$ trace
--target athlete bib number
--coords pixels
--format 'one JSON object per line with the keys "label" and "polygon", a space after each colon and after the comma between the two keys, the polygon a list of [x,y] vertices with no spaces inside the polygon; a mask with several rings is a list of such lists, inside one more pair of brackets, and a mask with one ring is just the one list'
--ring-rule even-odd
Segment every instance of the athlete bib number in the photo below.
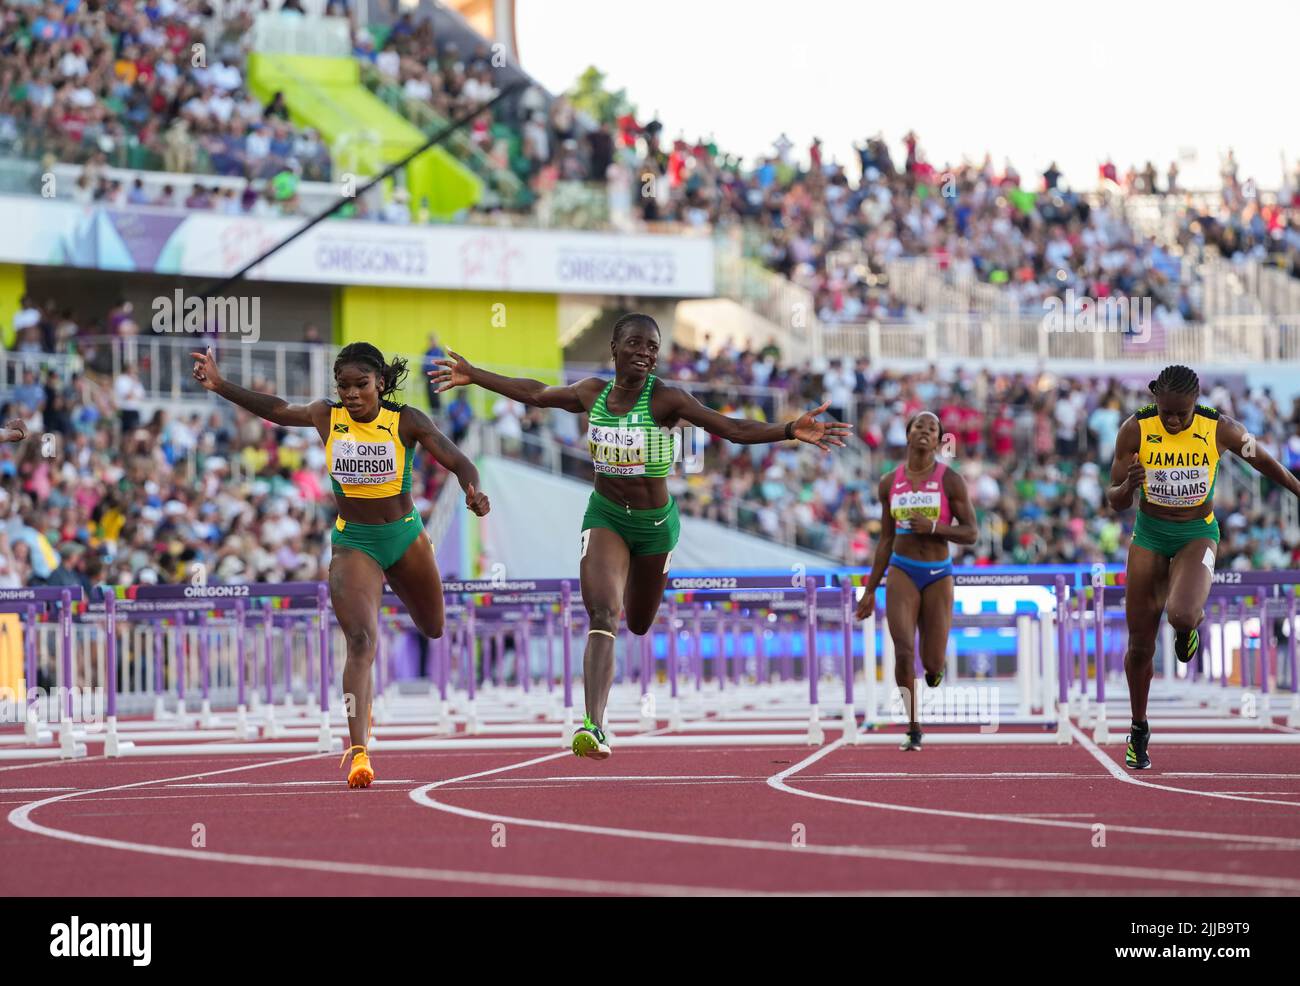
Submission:
{"label": "athlete bib number", "polygon": [[912,528],[911,511],[920,510],[926,518],[937,522],[940,515],[941,495],[936,491],[906,491],[893,494],[891,500],[891,513],[895,520],[896,529],[901,532],[910,532]]}
{"label": "athlete bib number", "polygon": [[1147,468],[1144,497],[1153,504],[1175,507],[1195,506],[1204,502],[1209,493],[1210,485],[1210,469],[1204,466],[1172,467]]}
{"label": "athlete bib number", "polygon": [[332,446],[331,473],[335,480],[342,485],[377,485],[395,480],[397,475],[395,445],[390,442],[362,442],[351,440],[336,440]]}
{"label": "athlete bib number", "polygon": [[589,427],[588,439],[595,472],[608,475],[627,476],[644,475],[646,467],[646,430],[637,428],[616,428],[593,425]]}

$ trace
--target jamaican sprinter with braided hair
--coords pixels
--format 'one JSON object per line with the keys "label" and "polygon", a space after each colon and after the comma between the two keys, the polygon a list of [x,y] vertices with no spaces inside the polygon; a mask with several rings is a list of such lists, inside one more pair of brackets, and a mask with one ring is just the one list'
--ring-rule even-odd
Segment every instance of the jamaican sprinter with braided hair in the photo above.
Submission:
{"label": "jamaican sprinter with braided hair", "polygon": [[277,425],[285,427],[314,427],[324,442],[338,510],[329,579],[332,604],[346,641],[347,655],[343,676],[344,693],[352,697],[349,722],[351,763],[347,782],[353,787],[367,787],[375,777],[367,750],[372,694],[371,674],[378,634],[378,616],[385,580],[403,602],[415,626],[431,639],[442,636],[445,604],[433,549],[410,493],[413,450],[418,443],[458,479],[469,509],[481,517],[489,511],[488,497],[478,491],[479,475],[473,463],[438,430],[423,411],[387,400],[398,390],[406,373],[406,361],[396,357],[389,362],[373,344],[358,342],[341,348],[333,367],[339,400],[292,405],[277,397],[244,389],[222,379],[211,350],[194,354],[193,376],[204,388]]}
{"label": "jamaican sprinter with braided hair", "polygon": [[856,609],[856,619],[865,619],[874,612],[877,590],[887,571],[886,606],[888,627],[895,649],[895,682],[904,699],[909,719],[907,735],[899,748],[904,751],[921,751],[922,742],[915,674],[918,629],[920,656],[927,686],[937,688],[943,678],[953,613],[953,579],[949,543],[974,545],[978,535],[976,517],[965,482],[958,472],[936,458],[942,438],[939,418],[932,411],[921,411],[906,423],[907,452],[904,460],[881,480],[877,491],[882,505],[882,527],[870,576]]}
{"label": "jamaican sprinter with braided hair", "polygon": [[1128,554],[1125,603],[1129,638],[1125,662],[1133,718],[1124,762],[1131,769],[1145,769],[1152,765],[1147,751],[1151,731],[1146,716],[1157,632],[1163,611],[1175,633],[1175,656],[1184,664],[1196,657],[1202,645],[1198,630],[1212,581],[1220,532],[1213,510],[1213,493],[1221,454],[1231,450],[1273,483],[1300,497],[1300,481],[1274,459],[1240,423],[1198,402],[1201,383],[1190,368],[1173,364],[1148,384],[1154,399],[1120,425],[1106,500],[1115,511],[1128,510],[1137,495],[1139,504]]}
{"label": "jamaican sprinter with braided hair", "polygon": [[663,382],[653,373],[660,351],[660,331],[651,316],[632,312],[614,322],[611,345],[615,376],[611,381],[591,376],[570,386],[549,386],[536,380],[504,377],[476,367],[454,352],[429,374],[440,392],[472,383],[530,406],[556,408],[589,416],[588,446],[594,462],[595,486],[583,519],[580,544],[580,586],[590,625],[584,659],[585,720],[573,737],[574,754],[603,760],[611,754],[602,726],[614,672],[614,641],[621,610],[633,635],[645,635],[654,622],[667,584],[671,555],[677,543],[680,528],[676,503],[669,493],[666,479],[676,457],[676,443],[668,429],[685,422],[736,444],[762,444],[796,439],[829,451],[832,446],[843,446],[849,425],[815,420],[829,402],[782,425],[727,417],[701,404],[690,393]]}

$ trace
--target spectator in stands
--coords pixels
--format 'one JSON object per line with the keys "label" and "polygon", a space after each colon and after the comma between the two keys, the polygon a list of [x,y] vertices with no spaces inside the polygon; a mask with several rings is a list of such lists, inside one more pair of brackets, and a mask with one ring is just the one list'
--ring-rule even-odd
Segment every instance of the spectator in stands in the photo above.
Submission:
{"label": "spectator in stands", "polygon": [[472,408],[467,398],[465,390],[462,388],[457,390],[455,398],[448,407],[448,417],[450,425],[450,432],[452,443],[460,446],[467,435],[474,417]]}
{"label": "spectator in stands", "polygon": [[436,361],[446,357],[446,353],[439,343],[436,333],[430,332],[428,338],[428,347],[425,352],[421,367],[422,373],[426,382],[426,396],[431,410],[436,414],[441,411],[441,396],[437,391],[437,386],[429,379],[428,374],[437,368]]}
{"label": "spectator in stands", "polygon": [[114,382],[113,389],[114,399],[118,412],[121,430],[124,435],[131,433],[139,426],[142,406],[146,393],[132,366],[128,364],[123,366]]}

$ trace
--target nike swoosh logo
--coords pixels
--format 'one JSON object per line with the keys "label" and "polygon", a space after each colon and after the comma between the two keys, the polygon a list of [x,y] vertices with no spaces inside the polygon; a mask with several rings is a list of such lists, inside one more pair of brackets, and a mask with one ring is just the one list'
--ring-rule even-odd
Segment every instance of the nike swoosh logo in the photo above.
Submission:
{"label": "nike swoosh logo", "polygon": [[664,518],[659,521],[653,522],[653,526],[659,526],[666,521],[666,518]]}
{"label": "nike swoosh logo", "polygon": [[930,570],[929,572],[932,576],[941,574],[945,571],[941,569],[942,570]]}

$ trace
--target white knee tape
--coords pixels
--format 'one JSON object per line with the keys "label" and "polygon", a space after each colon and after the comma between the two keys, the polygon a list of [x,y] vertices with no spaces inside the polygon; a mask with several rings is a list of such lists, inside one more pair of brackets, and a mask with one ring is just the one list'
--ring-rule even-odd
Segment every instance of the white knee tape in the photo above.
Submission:
{"label": "white knee tape", "polygon": [[1203,563],[1213,577],[1215,570],[1215,563],[1216,557],[1214,549],[1207,547],[1203,557]]}
{"label": "white knee tape", "polygon": [[664,565],[663,570],[663,574],[667,574],[670,568],[672,556],[671,550],[666,556]]}
{"label": "white knee tape", "polygon": [[581,545],[580,560],[586,556],[588,550],[591,534],[591,529],[588,529],[581,532]]}

